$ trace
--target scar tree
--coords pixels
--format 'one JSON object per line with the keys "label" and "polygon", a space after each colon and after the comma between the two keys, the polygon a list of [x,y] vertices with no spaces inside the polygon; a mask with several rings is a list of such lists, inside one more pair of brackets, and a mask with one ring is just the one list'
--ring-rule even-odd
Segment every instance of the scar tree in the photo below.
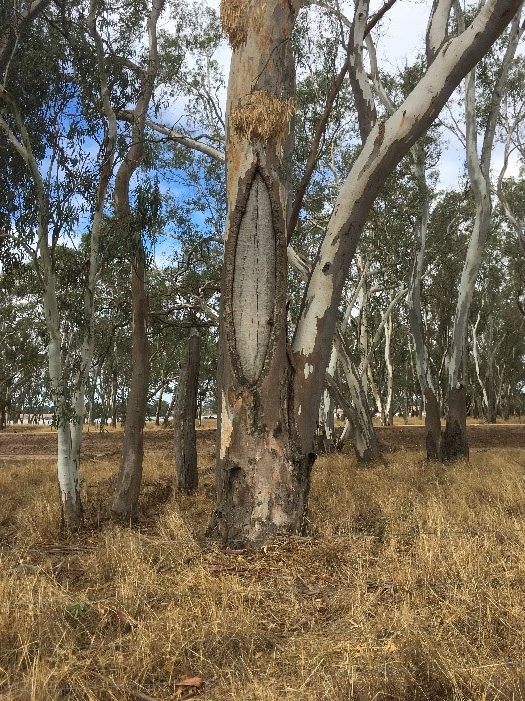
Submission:
{"label": "scar tree", "polygon": [[221,21],[234,49],[229,81],[226,156],[228,209],[221,305],[220,391],[221,395],[220,450],[218,461],[218,496],[214,523],[226,541],[264,541],[278,531],[299,531],[304,525],[311,468],[314,459],[313,442],[343,287],[370,208],[385,179],[434,120],[452,92],[510,22],[520,2],[486,2],[468,27],[456,36],[447,36],[452,2],[435,2],[428,25],[435,56],[424,74],[401,105],[386,119],[377,120],[362,60],[363,45],[368,23],[369,2],[357,2],[348,49],[353,73],[353,87],[363,145],[339,192],[306,287],[296,327],[288,342],[286,323],[286,260],[290,191],[289,165],[293,146],[294,66],[291,38],[300,5],[276,0],[261,5],[225,0],[221,7]]}
{"label": "scar tree", "polygon": [[[124,449],[111,506],[112,516],[128,521],[139,514],[145,420],[177,428],[175,452],[179,491],[192,492],[197,488],[194,414],[218,415],[216,502],[210,528],[228,543],[263,543],[278,533],[296,533],[306,527],[310,474],[319,450],[336,450],[348,438],[361,462],[376,460],[381,450],[372,419],[391,425],[400,414],[425,413],[427,456],[433,460],[467,454],[466,413],[491,421],[522,410],[525,300],[523,180],[515,166],[523,163],[524,68],[519,46],[524,27],[518,0],[488,0],[463,10],[452,0],[430,2],[424,55],[393,75],[382,69],[378,56],[381,20],[404,0],[342,2],[223,0],[219,9],[169,1],[68,3],[11,1],[0,7],[0,339],[0,425],[53,412],[58,435],[58,475],[64,524],[74,529],[82,524],[80,453],[83,425],[124,425]],[[439,191],[438,167],[444,129],[456,133],[467,167],[454,189]],[[219,59],[226,38],[233,53],[228,81]],[[497,180],[491,172],[497,143],[503,146],[504,164]],[[342,435],[333,422],[336,407],[345,423]],[[442,437],[441,417],[448,416],[448,429]]]}

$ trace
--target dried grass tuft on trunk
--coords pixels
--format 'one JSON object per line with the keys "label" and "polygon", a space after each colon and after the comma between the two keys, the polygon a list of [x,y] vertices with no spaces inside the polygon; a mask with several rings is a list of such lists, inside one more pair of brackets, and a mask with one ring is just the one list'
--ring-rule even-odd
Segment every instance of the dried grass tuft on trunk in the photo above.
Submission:
{"label": "dried grass tuft on trunk", "polygon": [[222,0],[220,7],[220,19],[223,30],[228,37],[232,49],[235,49],[242,45],[247,39],[247,28],[248,26],[246,18],[247,9],[249,3],[245,0]]}
{"label": "dried grass tuft on trunk", "polygon": [[265,90],[256,90],[248,95],[244,103],[240,106],[233,109],[230,118],[230,127],[237,135],[246,137],[252,143],[269,141],[271,139],[277,139],[282,142],[287,135],[290,123],[295,107],[295,99],[282,100],[272,95]]}

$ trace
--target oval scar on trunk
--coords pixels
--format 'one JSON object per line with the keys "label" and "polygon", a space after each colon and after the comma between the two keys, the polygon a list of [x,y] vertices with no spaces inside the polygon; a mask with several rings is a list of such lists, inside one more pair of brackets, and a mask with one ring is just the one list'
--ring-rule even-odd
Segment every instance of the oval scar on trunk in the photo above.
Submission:
{"label": "oval scar on trunk", "polygon": [[251,182],[245,209],[240,220],[236,244],[232,297],[232,307],[236,348],[243,375],[251,382],[256,382],[262,371],[272,331],[272,325],[268,320],[273,318],[276,287],[276,267],[275,236],[270,195],[267,185],[259,172],[255,174]]}

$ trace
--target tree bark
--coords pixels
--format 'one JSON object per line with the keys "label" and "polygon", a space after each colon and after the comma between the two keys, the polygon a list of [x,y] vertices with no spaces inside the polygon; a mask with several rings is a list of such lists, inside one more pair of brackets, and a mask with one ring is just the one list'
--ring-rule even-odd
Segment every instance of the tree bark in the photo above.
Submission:
{"label": "tree bark", "polygon": [[461,385],[449,391],[448,398],[448,410],[446,427],[441,442],[441,458],[445,461],[452,461],[460,458],[469,459],[469,448],[466,429],[466,418],[467,414],[466,409],[465,388]]}
{"label": "tree bark", "polygon": [[148,44],[147,67],[141,74],[141,89],[132,116],[131,142],[123,162],[116,175],[114,199],[119,222],[132,238],[135,249],[131,273],[132,321],[132,374],[126,414],[126,420],[121,464],[115,487],[111,510],[116,518],[128,520],[136,516],[143,470],[143,435],[147,406],[147,397],[149,374],[149,360],[147,330],[148,303],[145,278],[146,268],[142,232],[137,230],[132,214],[130,203],[130,180],[142,161],[144,154],[144,135],[147,113],[152,96],[159,65],[157,41],[157,24],[165,0],[152,0],[147,22]]}
{"label": "tree bark", "polygon": [[145,283],[145,268],[143,247],[141,241],[136,241],[139,250],[136,255],[131,275],[132,313],[133,324],[132,329],[132,375],[126,410],[126,419],[124,435],[122,459],[115,487],[111,510],[115,517],[126,520],[136,518],[142,476],[143,460],[143,435],[147,405],[148,375],[148,345],[146,321],[148,304]]}
{"label": "tree bark", "polygon": [[176,392],[172,397],[172,399],[163,419],[163,427],[168,427],[169,423],[169,419],[172,414],[174,410],[176,399]]}
{"label": "tree bark", "polygon": [[385,406],[385,417],[387,426],[393,426],[393,420],[394,411],[393,402],[393,366],[391,356],[392,321],[392,316],[390,315],[385,324],[385,341],[384,354],[387,378],[387,390]]}
{"label": "tree bark", "polygon": [[349,423],[349,431],[344,431],[340,441],[344,440],[345,433],[351,433],[356,459],[361,463],[369,463],[374,461],[379,457],[380,447],[372,421],[365,390],[363,386],[362,379],[345,347],[341,334],[337,332],[335,340],[339,358],[344,372],[348,387],[351,402],[346,400],[343,405],[343,398],[339,396],[339,400]]}
{"label": "tree bark", "polygon": [[180,374],[174,413],[174,447],[177,491],[189,494],[195,491],[198,486],[196,431],[195,423],[197,408],[197,397],[200,359],[200,338],[197,329],[193,328],[190,333],[186,357],[183,368]]}
{"label": "tree bark", "polygon": [[7,389],[0,389],[0,431],[5,430],[7,423],[6,407],[7,403],[6,397],[7,393]]}
{"label": "tree bark", "polygon": [[317,405],[310,450],[304,453],[297,439],[291,407],[290,386],[291,366],[286,344],[286,294],[287,220],[290,191],[291,129],[295,83],[291,38],[296,12],[287,0],[271,0],[256,6],[248,5],[236,22],[230,2],[221,5],[221,21],[233,47],[228,97],[227,164],[228,215],[221,301],[219,384],[220,393],[219,450],[217,473],[218,488],[214,527],[228,543],[262,543],[278,532],[298,532],[303,528],[309,486],[314,434],[319,410]]}
{"label": "tree bark", "polygon": [[441,425],[439,404],[435,394],[431,388],[427,387],[425,390],[425,443],[427,456],[427,460],[438,461],[441,459],[440,449],[441,437]]}
{"label": "tree bark", "polygon": [[118,374],[115,369],[112,374],[111,395],[111,427],[116,429],[117,425],[117,421],[118,405],[117,401],[118,389]]}

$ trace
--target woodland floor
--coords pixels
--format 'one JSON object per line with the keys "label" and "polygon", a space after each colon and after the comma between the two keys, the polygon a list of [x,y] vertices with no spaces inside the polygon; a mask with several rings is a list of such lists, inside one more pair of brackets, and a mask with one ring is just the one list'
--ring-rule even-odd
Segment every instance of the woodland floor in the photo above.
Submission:
{"label": "woodland floor", "polygon": [[[56,459],[56,431],[47,426],[11,425],[0,434],[0,463],[4,461],[34,459]],[[492,425],[481,423],[470,423],[468,427],[469,441],[474,451],[480,449],[503,447],[525,448],[525,423],[518,423],[518,418]],[[405,425],[402,419],[397,418],[395,427],[386,427],[376,426],[379,439],[386,451],[393,452],[400,450],[418,450],[424,443],[424,427],[419,419],[411,419],[410,425]],[[119,457],[124,433],[120,430],[107,429],[101,432],[97,427],[84,431],[83,444],[83,455],[88,459]],[[145,453],[168,453],[172,450],[173,436],[172,430],[156,427],[153,423],[145,432]],[[215,442],[215,422],[207,420],[199,430],[200,450],[207,449]]]}
{"label": "woodland floor", "polygon": [[470,426],[471,462],[446,467],[424,463],[419,445],[422,429],[412,425],[379,430],[386,449],[381,465],[359,468],[351,454],[320,457],[313,475],[309,536],[278,542],[260,552],[227,550],[205,538],[206,523],[213,506],[213,429],[199,431],[200,488],[193,498],[171,494],[171,431],[147,430],[141,525],[133,529],[112,525],[106,518],[121,437],[120,433],[86,433],[83,490],[87,528],[82,534],[65,538],[59,528],[54,471],[49,459],[57,436],[47,429],[0,433],[0,566],[0,701],[135,701],[184,699],[195,693],[205,701],[369,701],[376,700],[525,701],[525,426],[521,425]]}

